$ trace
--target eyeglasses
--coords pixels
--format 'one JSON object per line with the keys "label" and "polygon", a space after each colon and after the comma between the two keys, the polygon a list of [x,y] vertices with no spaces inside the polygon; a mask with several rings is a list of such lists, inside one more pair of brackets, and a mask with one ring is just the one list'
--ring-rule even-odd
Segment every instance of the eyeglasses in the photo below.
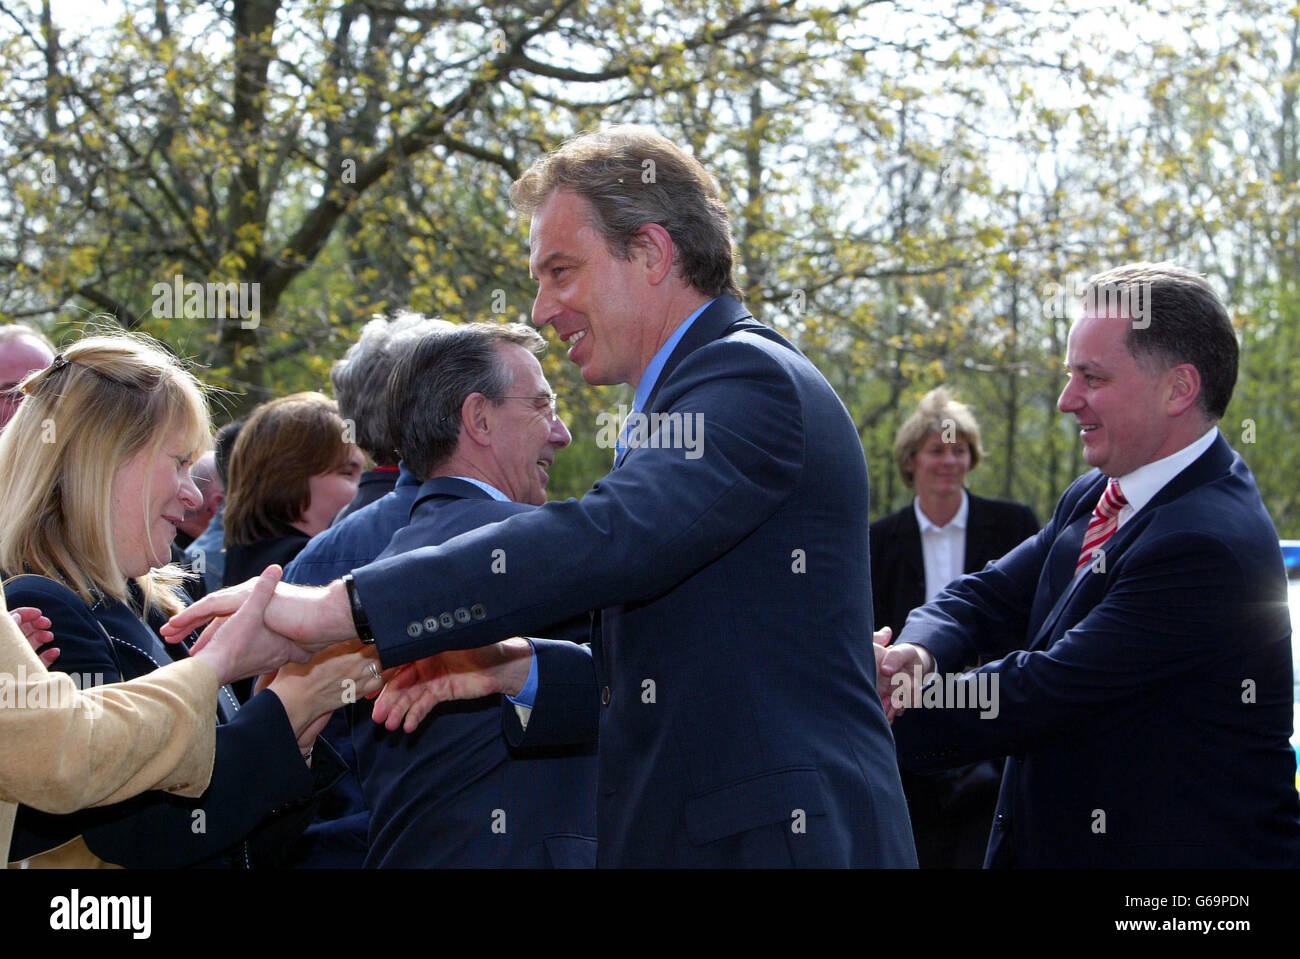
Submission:
{"label": "eyeglasses", "polygon": [[558,395],[554,392],[547,394],[537,394],[530,396],[504,396],[497,398],[502,400],[511,399],[523,400],[532,403],[537,412],[546,412],[551,419],[558,418]]}

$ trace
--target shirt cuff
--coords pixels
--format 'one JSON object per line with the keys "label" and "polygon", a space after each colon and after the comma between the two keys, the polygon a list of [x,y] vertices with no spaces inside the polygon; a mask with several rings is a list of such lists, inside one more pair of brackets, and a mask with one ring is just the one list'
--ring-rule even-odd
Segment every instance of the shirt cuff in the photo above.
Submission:
{"label": "shirt cuff", "polygon": [[536,654],[530,637],[528,638],[531,653],[529,673],[519,693],[514,696],[507,696],[508,700],[514,705],[522,728],[526,729],[535,701],[538,688],[538,675]]}

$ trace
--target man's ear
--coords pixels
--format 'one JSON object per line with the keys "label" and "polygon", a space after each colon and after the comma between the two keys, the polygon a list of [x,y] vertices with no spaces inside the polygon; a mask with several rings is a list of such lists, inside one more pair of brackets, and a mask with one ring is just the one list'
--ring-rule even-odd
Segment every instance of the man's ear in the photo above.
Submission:
{"label": "man's ear", "polygon": [[1166,373],[1167,381],[1166,408],[1170,416],[1179,416],[1197,402],[1201,389],[1201,376],[1194,364],[1184,363],[1173,367]]}
{"label": "man's ear", "polygon": [[644,260],[648,281],[653,285],[659,284],[672,273],[674,244],[667,230],[657,223],[650,223],[642,226],[633,240],[635,246]]}
{"label": "man's ear", "polygon": [[493,402],[483,394],[476,392],[470,394],[462,404],[460,419],[461,433],[459,438],[483,446],[490,445],[490,408]]}

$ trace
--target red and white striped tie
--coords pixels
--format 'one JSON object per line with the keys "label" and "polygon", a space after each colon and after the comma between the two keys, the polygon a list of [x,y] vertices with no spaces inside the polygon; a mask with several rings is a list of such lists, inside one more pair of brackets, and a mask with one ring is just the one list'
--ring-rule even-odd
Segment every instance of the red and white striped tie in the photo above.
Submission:
{"label": "red and white striped tie", "polygon": [[1096,553],[1114,533],[1117,527],[1118,515],[1124,506],[1128,505],[1117,480],[1112,478],[1108,483],[1094,511],[1085,534],[1081,551],[1076,567],[1076,574],[1086,565],[1092,562]]}

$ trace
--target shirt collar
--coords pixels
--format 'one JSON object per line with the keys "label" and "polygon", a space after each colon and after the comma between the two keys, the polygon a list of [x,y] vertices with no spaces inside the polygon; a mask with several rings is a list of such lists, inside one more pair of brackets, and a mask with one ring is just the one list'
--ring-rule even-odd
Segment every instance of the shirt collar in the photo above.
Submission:
{"label": "shirt collar", "polygon": [[1140,511],[1162,488],[1203,454],[1215,442],[1218,432],[1216,423],[1201,437],[1182,449],[1159,460],[1144,465],[1128,474],[1117,478],[1125,499],[1134,514]]}
{"label": "shirt collar", "polygon": [[693,323],[715,300],[711,299],[689,315],[656,353],[644,370],[635,393],[633,411],[643,411],[646,404],[669,357]]}
{"label": "shirt collar", "polygon": [[915,514],[922,534],[931,531],[943,531],[954,528],[964,530],[967,524],[969,509],[969,496],[963,487],[961,505],[952,520],[943,527],[935,525],[924,512],[919,505],[919,497],[914,498],[913,505]]}
{"label": "shirt collar", "polygon": [[454,476],[449,478],[458,479],[471,484],[481,489],[489,495],[495,500],[502,502],[510,502],[510,499],[502,492],[486,482],[474,478],[463,476]]}

